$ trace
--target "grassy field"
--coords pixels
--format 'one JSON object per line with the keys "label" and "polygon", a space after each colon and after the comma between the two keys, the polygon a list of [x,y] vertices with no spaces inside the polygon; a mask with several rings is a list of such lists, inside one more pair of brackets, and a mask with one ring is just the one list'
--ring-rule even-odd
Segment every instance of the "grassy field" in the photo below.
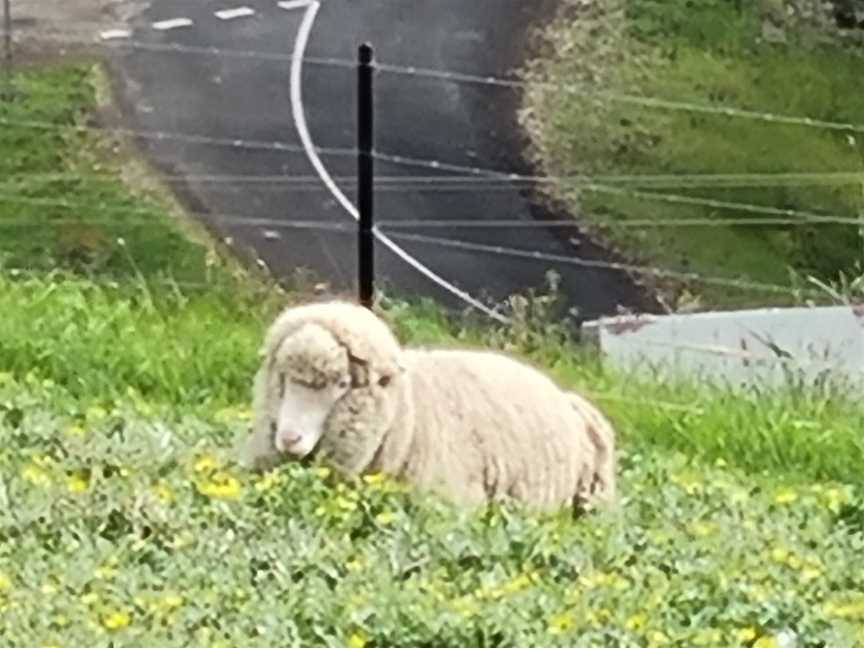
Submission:
{"label": "grassy field", "polygon": [[0,261],[5,267],[32,270],[62,269],[103,279],[140,276],[153,280],[168,280],[167,267],[174,282],[193,283],[203,281],[212,270],[207,246],[189,241],[189,222],[175,218],[169,201],[153,190],[140,175],[134,186],[118,183],[118,177],[135,175],[135,162],[116,154],[121,142],[111,136],[94,137],[87,124],[95,114],[96,98],[106,83],[100,69],[83,63],[28,70],[15,78],[20,98],[13,102],[0,102],[0,184]]}
{"label": "grassy field", "polygon": [[[489,346],[519,355],[549,370],[557,379],[594,397],[619,430],[621,506],[576,522],[565,515],[537,515],[513,505],[465,513],[376,476],[348,484],[321,466],[288,465],[265,475],[249,475],[235,463],[234,447],[248,430],[251,381],[263,329],[281,306],[300,297],[211,272],[198,246],[176,239],[198,288],[181,287],[156,264],[81,266],[46,272],[47,259],[35,260],[28,271],[0,270],[0,580],[0,637],[13,646],[206,646],[315,645],[361,648],[400,646],[775,646],[779,632],[795,630],[802,646],[858,646],[864,639],[864,573],[856,563],[864,532],[862,415],[855,404],[828,394],[741,394],[640,380],[604,369],[571,343],[560,327],[530,317],[504,329],[447,319],[431,305],[386,301],[382,310],[404,342]],[[74,171],[82,188],[96,181],[76,163],[78,150],[100,145],[96,140],[65,139],[60,129],[51,172]],[[102,168],[97,175],[103,192],[130,206],[151,205]],[[70,123],[64,100],[34,93],[20,115],[47,110],[35,97],[44,96],[57,126]],[[146,241],[173,240],[173,221],[153,216]],[[75,70],[32,72],[28,82],[60,87]],[[0,221],[4,242],[13,252],[24,231]],[[24,132],[0,154],[34,147]],[[110,235],[133,241],[133,229],[117,223]],[[78,97],[76,115],[92,107],[92,93]],[[18,172],[29,173],[28,161],[20,160]]]}
{"label": "grassy field", "polygon": [[[822,23],[787,16],[779,3],[763,0],[741,3],[723,0],[701,2],[636,0],[614,0],[577,11],[577,2],[564,2],[561,16],[546,29],[542,52],[528,67],[524,120],[532,137],[534,154],[542,169],[555,176],[588,175],[601,177],[593,187],[564,183],[552,192],[585,218],[589,228],[629,256],[647,264],[714,277],[744,278],[790,286],[790,271],[833,282],[841,272],[858,277],[864,241],[855,220],[863,214],[864,142],[859,129],[790,124],[769,115],[807,117],[825,122],[864,124],[864,99],[855,91],[864,48],[839,43]],[[698,284],[693,287],[711,304],[742,305],[789,301],[789,296]],[[726,108],[751,111],[768,117],[748,118],[724,114]],[[673,176],[648,182],[610,179],[627,176]],[[818,217],[846,217],[848,224],[812,223]],[[702,221],[700,225],[670,226],[662,223],[677,220]],[[662,107],[645,100],[663,100]]]}
{"label": "grassy field", "polygon": [[425,308],[393,307],[386,311],[405,340],[505,347],[550,368],[561,381],[593,394],[619,427],[621,451],[621,507],[577,522],[563,515],[537,516],[512,505],[470,515],[376,478],[358,485],[341,482],[320,466],[288,465],[260,478],[245,472],[234,462],[234,447],[248,429],[251,378],[266,311],[239,317],[215,284],[209,294],[151,299],[133,285],[104,288],[87,279],[0,279],[0,309],[6,314],[0,328],[0,475],[0,633],[22,645],[252,646],[277,635],[285,644],[342,646],[691,645],[752,645],[754,639],[794,627],[808,646],[851,646],[864,638],[864,574],[849,562],[861,549],[864,503],[861,498],[861,416],[855,408],[828,399],[739,397],[693,388],[687,391],[626,380],[579,359],[578,350],[509,331],[452,328]]}

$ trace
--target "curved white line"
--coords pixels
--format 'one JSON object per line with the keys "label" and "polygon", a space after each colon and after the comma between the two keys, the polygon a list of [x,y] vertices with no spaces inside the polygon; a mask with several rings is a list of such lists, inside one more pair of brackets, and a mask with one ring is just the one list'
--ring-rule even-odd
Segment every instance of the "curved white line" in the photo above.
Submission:
{"label": "curved white line", "polygon": [[[294,123],[307,157],[322,181],[337,201],[355,220],[359,221],[359,212],[334,181],[318,155],[311,137],[306,120],[302,96],[302,74],[305,51],[320,5],[320,0],[311,0],[306,7],[304,16],[295,41],[290,74],[290,93]],[[375,229],[373,235],[404,261],[438,285],[499,322],[507,323],[509,320],[442,278],[409,254],[384,234]]]}

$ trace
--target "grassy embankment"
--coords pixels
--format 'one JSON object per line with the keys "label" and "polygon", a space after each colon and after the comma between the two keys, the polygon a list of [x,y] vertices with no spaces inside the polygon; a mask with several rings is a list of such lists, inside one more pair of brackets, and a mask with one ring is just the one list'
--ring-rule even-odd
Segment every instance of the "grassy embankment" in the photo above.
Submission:
{"label": "grassy embankment", "polygon": [[[541,37],[542,52],[526,69],[530,84],[525,96],[524,121],[530,131],[538,164],[549,174],[605,176],[592,190],[572,183],[552,189],[552,195],[583,215],[588,227],[628,256],[645,264],[712,277],[741,278],[789,287],[810,275],[829,282],[860,275],[864,243],[855,220],[864,215],[864,139],[858,129],[831,128],[725,115],[723,109],[732,108],[770,115],[806,117],[832,123],[864,124],[864,97],[855,92],[862,63],[862,48],[836,38],[823,23],[786,14],[784,4],[767,0],[739,3],[727,0],[701,2],[636,0],[612,0],[581,10],[570,1]],[[793,302],[792,295],[695,283],[689,287],[707,305],[738,306]],[[807,215],[852,218],[852,224],[805,223]],[[651,182],[611,181],[608,176],[676,176]],[[713,225],[669,226],[660,222],[689,219],[708,221]],[[742,175],[738,178],[687,180],[680,175]],[[792,218],[793,224],[757,224],[757,220]],[[542,83],[549,80],[573,86],[570,93]],[[724,219],[738,219],[739,225],[717,224]],[[720,203],[735,203],[757,207],[728,207]],[[666,101],[662,107],[640,99]],[[774,174],[773,178],[754,178],[752,174]],[[692,205],[692,199],[719,202]],[[851,173],[842,179],[824,174]]]}
{"label": "grassy embankment", "polygon": [[[2,244],[29,273],[0,272],[0,634],[15,646],[247,646],[263,644],[361,646],[687,645],[764,646],[782,628],[795,627],[806,645],[850,646],[864,635],[864,574],[853,558],[860,553],[864,514],[861,492],[860,410],[839,400],[802,394],[733,396],[696,387],[635,382],[584,359],[553,327],[494,330],[445,321],[432,307],[390,305],[387,310],[404,340],[450,344],[475,343],[510,349],[550,369],[559,380],[596,396],[620,429],[622,507],[576,523],[564,516],[533,516],[512,507],[475,515],[457,513],[430,498],[407,494],[386,480],[371,479],[360,488],[340,483],[324,470],[288,466],[262,478],[243,473],[231,459],[231,446],[248,426],[248,394],[262,328],[285,299],[209,266],[205,249],[182,238],[157,201],[121,184],[117,165],[93,136],[73,135],[67,127],[92,108],[92,92],[78,68],[30,72],[25,79],[29,99],[14,109],[17,119],[52,121],[60,130],[24,129],[5,122],[0,139],[3,178],[23,176],[2,193],[82,203],[81,208],[56,209],[0,202]],[[151,217],[145,228],[118,219],[104,225],[106,247],[83,268],[80,255],[67,256],[50,218],[90,220],[94,204],[144,208]],[[165,268],[207,289],[177,288],[165,274]],[[60,185],[34,174],[69,174]],[[79,272],[46,272],[57,263]],[[20,254],[39,237],[34,257]]]}

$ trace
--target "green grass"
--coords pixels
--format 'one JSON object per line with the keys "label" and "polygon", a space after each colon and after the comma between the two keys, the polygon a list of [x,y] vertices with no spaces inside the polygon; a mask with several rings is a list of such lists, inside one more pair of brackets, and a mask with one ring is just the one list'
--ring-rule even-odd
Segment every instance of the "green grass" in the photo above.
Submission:
{"label": "green grass", "polygon": [[575,522],[566,515],[536,515],[511,505],[465,514],[387,481],[342,482],[319,468],[290,464],[259,478],[238,469],[227,449],[231,438],[243,434],[247,421],[243,411],[224,410],[206,420],[189,415],[184,405],[177,405],[177,417],[161,417],[131,401],[113,409],[76,412],[79,402],[51,384],[3,382],[0,399],[23,413],[13,421],[2,418],[0,456],[5,498],[14,505],[0,508],[0,630],[11,645],[178,646],[251,646],[275,640],[288,645],[369,646],[744,646],[791,626],[802,636],[801,646],[851,646],[861,640],[864,575],[851,561],[859,551],[864,512],[859,492],[837,484],[787,485],[783,476],[753,477],[726,468],[695,466],[685,457],[625,450],[621,462],[621,487],[627,498],[621,509]]}
{"label": "green grass", "polygon": [[[730,108],[843,123],[864,124],[864,98],[853,92],[862,62],[861,50],[830,40],[824,28],[785,18],[786,44],[761,41],[762,17],[770,9],[768,1],[746,3],[740,16],[733,1],[720,0],[696,3],[619,0],[576,16],[565,14],[547,29],[547,52],[528,67],[527,120],[538,162],[551,174],[629,175],[859,173],[864,180],[864,140],[855,131],[812,127],[687,110],[664,109],[623,102],[614,97],[637,96],[723,109]],[[741,208],[669,203],[651,194],[713,200],[857,219],[864,213],[862,180],[846,184],[741,182],[728,186],[682,182],[661,188],[632,186],[596,187],[563,186],[554,192],[586,218],[590,227],[629,256],[651,265],[716,277],[737,277],[790,287],[790,271],[834,282],[840,272],[858,274],[864,242],[856,225],[790,224],[767,226],[754,220],[778,214],[758,214]],[[792,296],[696,284],[708,303],[734,306],[790,301]],[[627,226],[627,221],[662,221],[673,219],[743,219],[745,224],[730,226]],[[581,84],[578,91],[567,92],[541,85],[542,80]]]}
{"label": "green grass", "polygon": [[[265,297],[259,292],[237,293],[235,287],[212,283],[209,290],[181,293],[154,286],[149,291],[136,284],[108,286],[93,281],[56,277],[19,279],[0,277],[0,325],[0,366],[13,381],[47,381],[83,405],[107,408],[128,399],[130,393],[154,406],[185,409],[200,414],[247,403],[263,330],[281,306],[303,296]],[[482,346],[517,354],[551,373],[558,381],[591,395],[615,421],[623,443],[634,448],[679,451],[709,463],[719,459],[753,473],[780,472],[806,480],[831,479],[864,484],[859,467],[864,454],[864,415],[851,399],[790,389],[772,392],[736,392],[620,374],[598,362],[552,326],[528,320],[504,329],[446,318],[431,304],[408,305],[396,302],[383,311],[404,343]]]}
{"label": "green grass", "polygon": [[179,220],[169,217],[165,200],[142,186],[132,189],[117,180],[126,162],[113,155],[117,140],[81,127],[93,118],[100,79],[99,68],[77,64],[27,70],[15,76],[19,98],[13,102],[0,102],[0,262],[8,267],[35,270],[63,269],[93,276],[116,278],[135,276],[169,278],[182,282],[199,282],[211,272],[206,247],[189,241]]}
{"label": "green grass", "polygon": [[[290,464],[258,477],[236,465],[236,445],[249,431],[251,386],[263,330],[282,306],[302,298],[220,272],[193,274],[197,288],[179,285],[157,265],[75,265],[44,272],[45,258],[21,259],[27,270],[0,270],[0,637],[13,646],[247,646],[271,644],[380,648],[391,646],[761,646],[785,627],[798,631],[802,646],[854,646],[864,640],[864,574],[854,562],[864,531],[862,415],[854,400],[829,392],[739,393],[617,374],[572,343],[563,326],[545,321],[548,301],[515,310],[512,327],[490,327],[471,319],[447,318],[432,304],[385,300],[381,310],[404,343],[483,346],[518,354],[595,399],[616,425],[620,450],[620,507],[575,521],[564,515],[538,515],[514,505],[465,512],[386,480],[342,481],[322,466]],[[105,193],[134,206],[153,204],[109,174],[100,176]],[[33,85],[59,88],[78,72],[32,72]],[[160,211],[150,224],[151,242],[176,235]],[[179,238],[175,247],[196,255],[199,249]],[[31,147],[23,135],[7,152]],[[53,102],[63,116],[70,96]],[[92,103],[84,97],[76,110],[86,113]],[[133,240],[121,225],[111,233]],[[93,180],[81,171],[81,187]]]}

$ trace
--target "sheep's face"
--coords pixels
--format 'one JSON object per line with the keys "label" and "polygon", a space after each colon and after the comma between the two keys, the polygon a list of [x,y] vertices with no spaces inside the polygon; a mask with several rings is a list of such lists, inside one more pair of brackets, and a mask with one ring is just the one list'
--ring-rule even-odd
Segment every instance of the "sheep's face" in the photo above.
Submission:
{"label": "sheep's face", "polygon": [[351,389],[350,359],[346,350],[326,329],[310,323],[296,331],[279,346],[271,360],[268,376],[268,407],[273,444],[278,452],[301,458],[310,454],[317,446],[324,432],[327,421],[335,406]]}
{"label": "sheep's face", "polygon": [[385,434],[391,429],[403,403],[405,378],[401,367],[394,373],[381,374],[369,368],[364,377],[364,385],[354,388],[336,404],[326,424],[327,433],[321,440],[320,455],[342,472],[349,474],[359,474],[371,467],[384,441]]}

